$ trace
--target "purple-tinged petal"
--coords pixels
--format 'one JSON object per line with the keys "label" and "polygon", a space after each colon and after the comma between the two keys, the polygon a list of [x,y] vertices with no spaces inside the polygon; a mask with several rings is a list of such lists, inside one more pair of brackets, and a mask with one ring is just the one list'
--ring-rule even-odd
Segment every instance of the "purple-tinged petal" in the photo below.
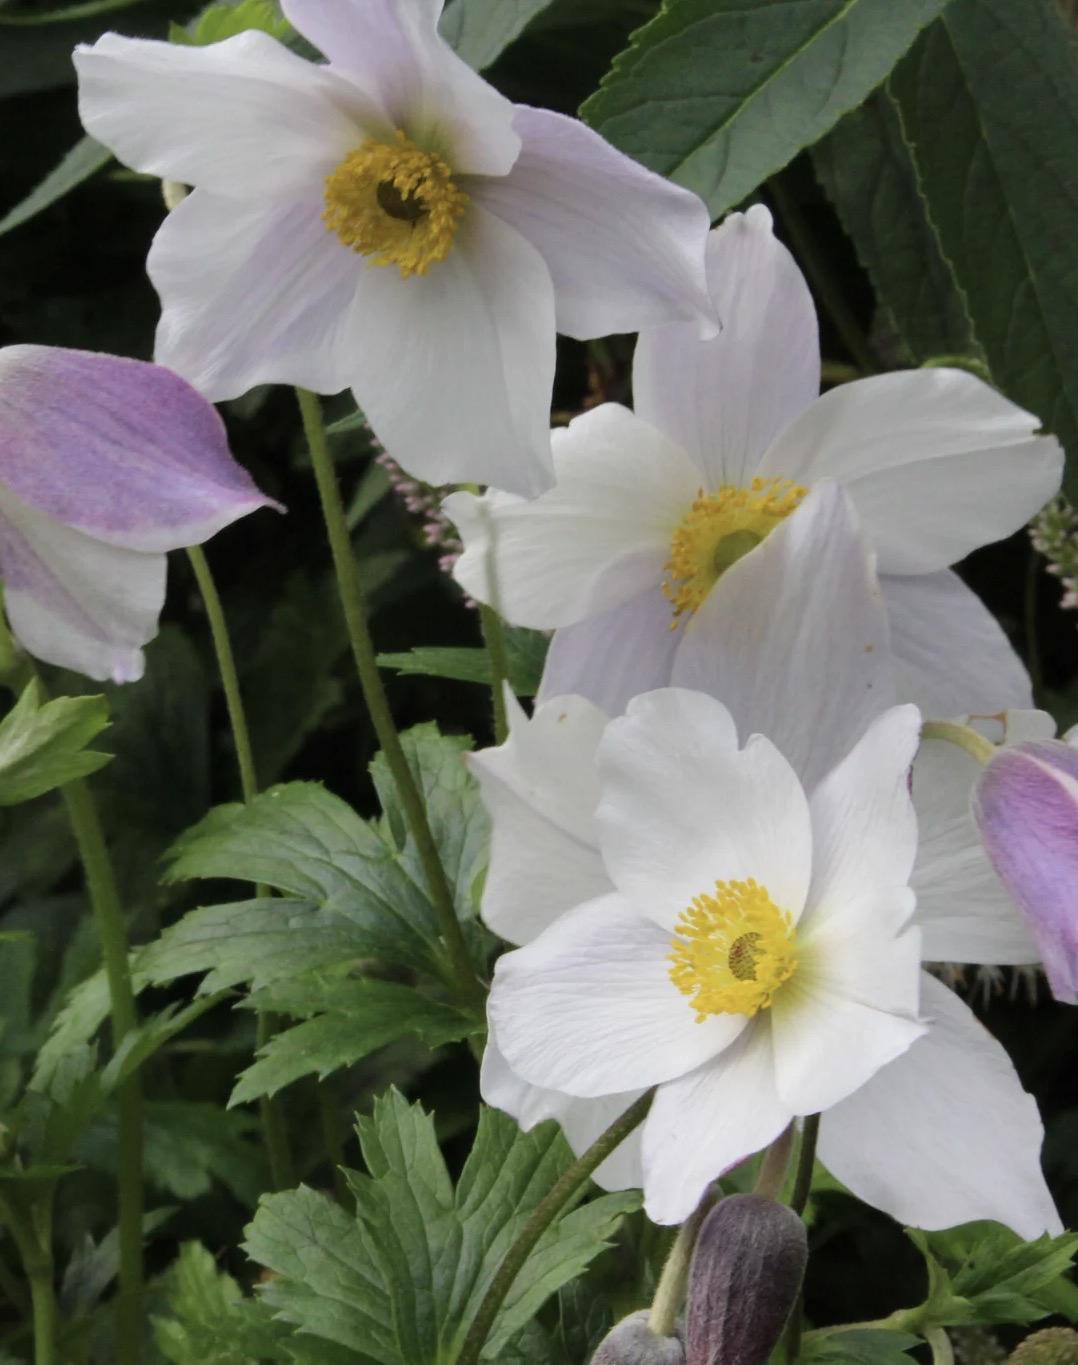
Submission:
{"label": "purple-tinged petal", "polygon": [[28,508],[57,523],[112,546],[152,553],[202,542],[244,514],[271,503],[230,455],[223,424],[213,407],[176,374],[153,364],[107,355],[36,346],[16,346],[0,349],[0,485]]}
{"label": "purple-tinged petal", "polygon": [[14,635],[28,652],[43,661],[78,671],[94,680],[136,681],[143,673],[142,646],[154,637],[165,594],[166,559],[163,553],[145,553],[108,544],[45,516],[0,488],[0,572],[5,586],[5,607]]}
{"label": "purple-tinged petal", "polygon": [[716,316],[706,288],[705,256],[709,219],[703,200],[637,164],[579,121],[550,111],[517,105],[513,123],[524,144],[512,171],[501,178],[469,182],[468,189],[488,208],[530,240],[542,253],[555,283],[558,331],[579,338],[602,336],[685,319],[700,321],[710,336],[716,329]]}
{"label": "purple-tinged petal", "polygon": [[420,144],[442,152],[455,172],[498,176],[508,173],[520,151],[521,139],[513,127],[513,105],[456,55],[436,30],[442,4],[437,0],[290,0],[283,0],[283,11],[292,24],[327,56],[332,70],[341,73],[379,103],[391,122]]}
{"label": "purple-tinged petal", "polygon": [[1000,751],[988,764],[979,781],[974,797],[974,812],[990,861],[1022,912],[1036,940],[1053,995],[1065,1003],[1078,1004],[1078,751],[1062,741],[1043,740]]}
{"label": "purple-tinged petal", "polygon": [[320,194],[324,177],[371,132],[392,136],[392,125],[347,82],[301,58],[264,33],[251,30],[216,44],[195,47],[105,34],[92,46],[79,46],[73,55],[79,78],[79,109],[84,126],[128,165],[140,171],[200,186],[237,199],[293,196],[298,188],[314,186]]}

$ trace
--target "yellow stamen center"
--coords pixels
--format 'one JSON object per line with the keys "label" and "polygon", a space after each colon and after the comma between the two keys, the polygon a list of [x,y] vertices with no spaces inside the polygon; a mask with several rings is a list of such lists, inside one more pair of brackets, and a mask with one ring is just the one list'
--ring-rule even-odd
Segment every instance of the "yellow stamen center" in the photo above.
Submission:
{"label": "yellow stamen center", "polygon": [[689,998],[699,1023],[711,1014],[734,1013],[751,1016],[770,1005],[777,990],[793,975],[798,965],[792,919],[774,904],[765,888],[750,880],[716,881],[713,894],[697,895],[677,921],[671,956],[670,978],[677,989]]}
{"label": "yellow stamen center", "polygon": [[371,258],[375,265],[397,265],[403,278],[425,274],[431,265],[444,260],[450,251],[469,197],[455,184],[449,167],[443,159],[418,147],[399,129],[392,143],[369,141],[350,153],[326,179],[324,223],[348,247]]}
{"label": "yellow stamen center", "polygon": [[674,627],[682,615],[697,610],[719,578],[734,563],[760,543],[807,496],[807,488],[782,478],[754,478],[749,488],[725,485],[712,495],[701,491],[673,534],[663,591],[673,604]]}

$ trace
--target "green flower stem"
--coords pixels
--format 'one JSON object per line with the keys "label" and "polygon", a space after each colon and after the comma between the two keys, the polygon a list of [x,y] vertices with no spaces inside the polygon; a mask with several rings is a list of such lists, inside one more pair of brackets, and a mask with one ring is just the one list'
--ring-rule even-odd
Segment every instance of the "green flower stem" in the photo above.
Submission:
{"label": "green flower stem", "polygon": [[565,1209],[572,1199],[583,1191],[592,1174],[613,1151],[644,1119],[650,1106],[654,1091],[648,1091],[622,1114],[563,1174],[535,1208],[501,1263],[473,1320],[454,1365],[478,1365],[482,1349],[491,1331],[500,1308],[531,1253],[545,1232]]}
{"label": "green flower stem", "polygon": [[798,1214],[803,1214],[811,1189],[820,1120],[820,1116],[817,1114],[806,1117],[803,1122],[801,1143],[798,1155],[794,1185],[789,1206]]}
{"label": "green flower stem", "polygon": [[[257,773],[231,640],[222,603],[205,554],[200,546],[188,547],[188,555],[200,592],[208,620],[235,748],[242,795],[245,803],[250,803],[258,793]],[[263,1096],[258,1103],[274,1191],[291,1188],[296,1182],[287,1128],[279,1099]],[[261,1049],[275,1033],[273,1019],[260,1013],[257,1018],[256,1046]],[[255,889],[260,897],[268,896],[269,889],[260,885]]]}
{"label": "green flower stem", "polygon": [[501,617],[494,609],[481,603],[479,609],[483,635],[490,664],[494,739],[497,745],[503,744],[508,736],[508,722],[504,686],[508,679],[508,662],[505,633]]}
{"label": "green flower stem", "polygon": [[930,721],[922,724],[921,739],[937,739],[952,743],[966,751],[980,763],[985,764],[991,760],[997,751],[995,745],[971,727],[952,722]]}
{"label": "green flower stem", "polygon": [[794,1127],[792,1122],[767,1149],[761,1162],[753,1192],[773,1200],[779,1200],[785,1181],[794,1142]]}
{"label": "green flower stem", "polygon": [[[118,1087],[118,1193],[119,1289],[117,1301],[116,1365],[139,1365],[143,1282],[143,1102],[141,1077],[137,1070]],[[61,789],[83,866],[101,945],[109,991],[114,1051],[138,1023],[128,957],[129,945],[113,869],[103,834],[98,811],[89,787],[81,780],[67,784]]]}
{"label": "green flower stem", "polygon": [[364,591],[350,539],[346,518],[327,440],[319,399],[311,392],[298,388],[296,392],[327,531],[342,606],[359,680],[375,732],[396,786],[425,875],[453,975],[463,998],[478,1007],[484,1001],[484,991],[474,971],[455,910],[453,897],[428,822],[421,792],[409,767],[388,704],[368,626]]}
{"label": "green flower stem", "polygon": [[941,1328],[929,1329],[925,1334],[925,1340],[931,1349],[933,1365],[955,1365],[955,1355],[947,1334]]}
{"label": "green flower stem", "polygon": [[700,1227],[714,1200],[709,1191],[695,1211],[681,1226],[665,1261],[652,1303],[648,1323],[649,1330],[658,1337],[673,1337],[678,1316],[684,1303],[692,1257]]}
{"label": "green flower stem", "polygon": [[880,372],[880,366],[832,271],[823,258],[799,207],[787,190],[780,176],[773,176],[767,186],[767,190],[795,253],[824,309],[830,317],[850,355],[864,374],[871,375]]}
{"label": "green flower stem", "polygon": [[28,1215],[7,1199],[0,1198],[0,1217],[10,1230],[18,1251],[30,1288],[34,1351],[34,1365],[56,1365],[57,1310],[51,1237],[53,1191],[51,1186]]}

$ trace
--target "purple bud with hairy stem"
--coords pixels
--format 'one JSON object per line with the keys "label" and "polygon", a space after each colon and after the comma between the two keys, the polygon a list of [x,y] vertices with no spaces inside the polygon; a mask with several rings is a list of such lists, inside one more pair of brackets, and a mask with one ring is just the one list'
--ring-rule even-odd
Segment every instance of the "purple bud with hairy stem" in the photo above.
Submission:
{"label": "purple bud with hairy stem", "polygon": [[649,1326],[650,1310],[641,1310],[630,1315],[619,1322],[603,1340],[592,1357],[591,1365],[686,1365],[685,1351],[680,1339],[656,1335]]}
{"label": "purple bud with hairy stem", "polygon": [[799,1296],[807,1262],[807,1233],[801,1218],[788,1207],[759,1194],[744,1194],[725,1197],[706,1216],[698,1238],[691,1267],[686,1322],[686,1365],[765,1365],[776,1346]]}
{"label": "purple bud with hairy stem", "polygon": [[1078,1005],[1078,751],[1060,740],[1031,741],[1000,751],[985,767],[974,794],[973,810],[989,859],[1023,915],[1037,943],[1052,993],[1059,1001]]}

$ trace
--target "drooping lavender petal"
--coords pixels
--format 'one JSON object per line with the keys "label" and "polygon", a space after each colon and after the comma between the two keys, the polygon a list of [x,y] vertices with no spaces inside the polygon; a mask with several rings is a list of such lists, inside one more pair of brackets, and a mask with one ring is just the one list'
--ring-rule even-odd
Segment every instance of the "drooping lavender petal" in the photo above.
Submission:
{"label": "drooping lavender petal", "polygon": [[112,546],[143,552],[158,552],[202,542],[236,519],[270,502],[230,455],[223,425],[214,408],[180,377],[158,366],[121,357],[40,346],[13,346],[0,350],[0,484],[36,512]]}
{"label": "drooping lavender petal", "polygon": [[991,863],[1018,905],[1038,943],[1049,984],[1057,1000],[1078,1005],[1078,751],[1061,741],[1041,740],[1003,750],[990,761],[980,779],[974,797],[974,812]]}

